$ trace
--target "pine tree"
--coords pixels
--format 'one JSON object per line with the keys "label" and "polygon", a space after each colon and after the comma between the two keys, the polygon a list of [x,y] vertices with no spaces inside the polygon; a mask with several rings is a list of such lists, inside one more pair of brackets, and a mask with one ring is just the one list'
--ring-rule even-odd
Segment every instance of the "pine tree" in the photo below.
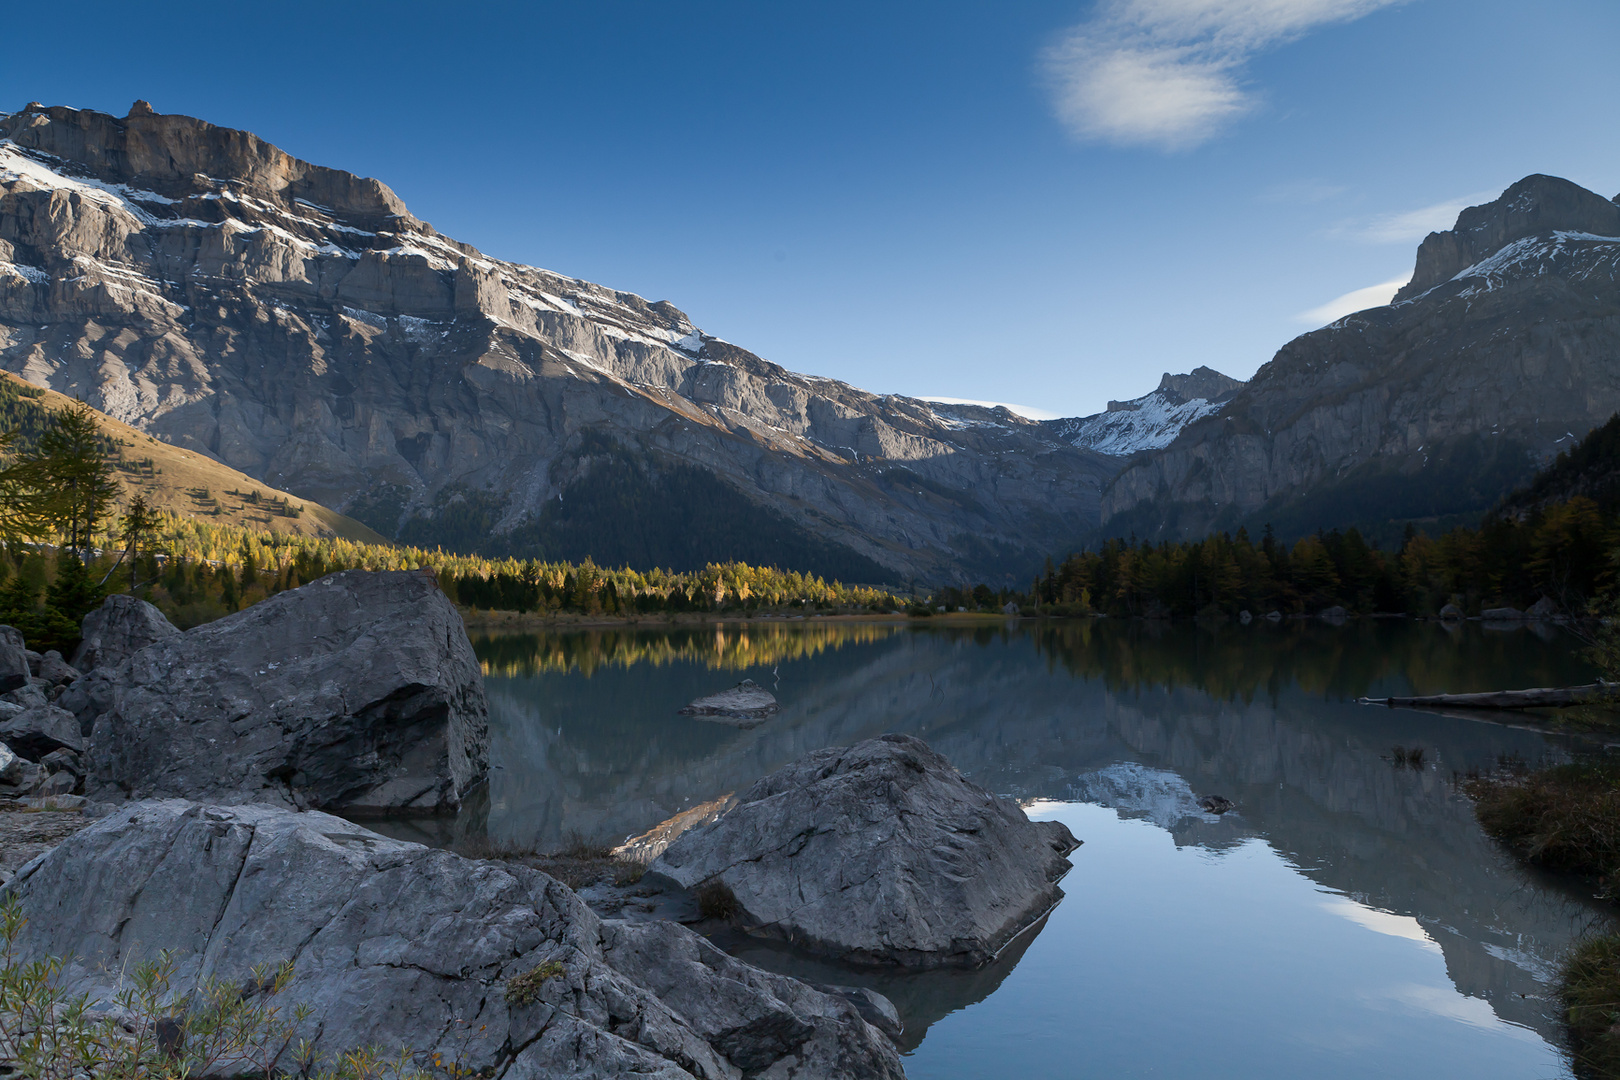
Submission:
{"label": "pine tree", "polygon": [[54,515],[72,550],[80,551],[89,547],[94,528],[118,493],[118,484],[99,447],[99,430],[93,409],[81,400],[53,414],[50,425],[39,439],[38,458],[56,497],[52,499]]}

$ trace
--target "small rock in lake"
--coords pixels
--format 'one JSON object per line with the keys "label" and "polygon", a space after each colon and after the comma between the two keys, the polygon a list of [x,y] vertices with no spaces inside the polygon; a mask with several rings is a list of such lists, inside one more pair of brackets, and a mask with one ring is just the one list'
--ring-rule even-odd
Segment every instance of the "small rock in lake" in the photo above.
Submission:
{"label": "small rock in lake", "polygon": [[1207,813],[1222,815],[1233,809],[1235,805],[1231,800],[1219,795],[1209,795],[1199,800],[1199,807]]}
{"label": "small rock in lake", "polygon": [[778,712],[778,704],[773,695],[750,679],[745,679],[733,688],[695,700],[678,711],[678,715],[688,715],[706,719],[726,720],[762,720]]}

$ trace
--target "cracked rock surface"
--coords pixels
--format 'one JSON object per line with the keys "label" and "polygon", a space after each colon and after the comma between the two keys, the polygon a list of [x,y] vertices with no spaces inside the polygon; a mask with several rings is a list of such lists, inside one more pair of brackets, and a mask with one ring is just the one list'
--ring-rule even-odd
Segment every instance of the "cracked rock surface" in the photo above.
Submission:
{"label": "cracked rock surface", "polygon": [[87,793],[100,800],[157,797],[198,798],[227,803],[254,801],[358,813],[451,811],[487,771],[487,705],[478,663],[459,615],[428,573],[345,571],[278,595],[228,617],[152,642],[115,667],[100,666],[70,687],[60,700],[92,734],[87,760]]}
{"label": "cracked rock surface", "polygon": [[[174,985],[182,991],[206,976],[245,982],[255,964],[293,960],[296,971],[283,1000],[311,1006],[305,1030],[324,1054],[370,1044],[440,1055],[475,1072],[509,1080],[559,1076],[723,1080],[903,1079],[895,1047],[846,1000],[735,960],[675,923],[626,924],[601,920],[563,883],[530,868],[475,860],[382,836],[334,816],[261,805],[211,806],[180,800],[139,802],[97,822],[23,868],[4,891],[18,898],[29,923],[22,942],[28,956],[75,956],[63,975],[72,989],[106,1000],[119,967],[167,948],[181,951]],[[527,1004],[508,1004],[503,983],[549,963],[559,967]]]}
{"label": "cracked rock surface", "polygon": [[648,869],[690,889],[722,884],[735,898],[742,928],[850,962],[925,967],[984,964],[1063,898],[1057,882],[1071,867],[1066,857],[1079,843],[1061,822],[1031,822],[1017,804],[969,783],[940,755],[914,736],[889,734],[855,744],[816,751],[755,783],[722,817],[683,833]]}

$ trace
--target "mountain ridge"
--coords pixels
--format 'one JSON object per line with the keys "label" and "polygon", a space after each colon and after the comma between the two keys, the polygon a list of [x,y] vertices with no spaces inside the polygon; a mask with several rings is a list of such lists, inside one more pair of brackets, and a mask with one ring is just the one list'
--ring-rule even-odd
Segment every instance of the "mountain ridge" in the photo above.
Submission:
{"label": "mountain ridge", "polygon": [[1126,457],[1144,450],[1156,450],[1168,445],[1186,426],[1216,412],[1245,384],[1204,365],[1179,376],[1166,372],[1155,390],[1138,398],[1121,401],[1110,400],[1104,412],[1083,417],[1067,418],[1043,422],[1054,437],[1075,446],[1116,457]]}
{"label": "mountain ridge", "polygon": [[1103,535],[1190,537],[1214,530],[1274,524],[1281,535],[1415,519],[1437,522],[1476,520],[1543,464],[1620,408],[1620,206],[1567,181],[1537,174],[1521,180],[1492,202],[1462,211],[1455,229],[1430,235],[1419,248],[1414,278],[1391,304],[1354,313],[1288,342],[1219,412],[1189,423],[1166,448],[1127,462],[1103,493]]}
{"label": "mountain ridge", "polygon": [[[613,552],[764,563],[789,554],[882,580],[1017,579],[1040,558],[1096,524],[1101,487],[1118,464],[1051,438],[1039,424],[1008,414],[879,394],[783,368],[699,329],[673,305],[488,256],[418,221],[383,183],[302,162],[254,136],[137,104],[126,117],[35,104],[0,118],[0,366],[35,384],[78,395],[145,432],[208,455],[267,483],[354,515],[389,536],[464,535],[476,517],[486,547],[528,536],[529,555],[610,560]],[[565,520],[570,494],[599,506],[601,521]],[[623,544],[612,519],[642,518],[642,541]],[[683,535],[711,535],[702,551],[682,547]],[[795,532],[811,539],[810,551],[792,547]]]}

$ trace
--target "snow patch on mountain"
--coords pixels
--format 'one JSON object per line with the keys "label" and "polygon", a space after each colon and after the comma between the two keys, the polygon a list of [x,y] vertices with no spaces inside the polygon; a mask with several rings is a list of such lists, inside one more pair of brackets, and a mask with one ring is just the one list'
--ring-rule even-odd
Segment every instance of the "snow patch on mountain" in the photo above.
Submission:
{"label": "snow patch on mountain", "polygon": [[1051,421],[1046,425],[1051,434],[1070,445],[1112,456],[1127,456],[1143,450],[1159,449],[1169,445],[1186,426],[1218,412],[1243,383],[1204,366],[1186,375],[1165,374],[1158,389],[1137,399],[1109,402],[1107,411],[1089,416]]}

